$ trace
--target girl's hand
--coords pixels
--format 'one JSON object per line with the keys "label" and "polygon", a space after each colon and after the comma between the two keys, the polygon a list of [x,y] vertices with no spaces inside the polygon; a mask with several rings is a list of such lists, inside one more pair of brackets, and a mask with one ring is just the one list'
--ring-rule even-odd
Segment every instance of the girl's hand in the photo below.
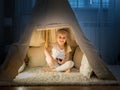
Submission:
{"label": "girl's hand", "polygon": [[59,64],[63,64],[63,60],[61,59],[56,58],[56,62]]}
{"label": "girl's hand", "polygon": [[63,64],[62,61],[58,60],[57,61],[58,64]]}

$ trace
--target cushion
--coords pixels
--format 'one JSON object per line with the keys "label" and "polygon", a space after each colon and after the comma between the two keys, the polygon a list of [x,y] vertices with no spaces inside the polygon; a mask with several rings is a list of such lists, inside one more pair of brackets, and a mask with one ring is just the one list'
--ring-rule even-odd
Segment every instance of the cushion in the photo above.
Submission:
{"label": "cushion", "polygon": [[44,52],[44,47],[42,46],[38,47],[33,47],[29,48],[28,52],[28,56],[29,60],[28,66],[33,67],[41,66],[45,66],[46,64],[46,62]]}
{"label": "cushion", "polygon": [[34,30],[32,34],[31,40],[30,41],[30,45],[28,46],[42,46],[45,42],[45,32],[44,31],[40,31]]}
{"label": "cushion", "polygon": [[75,51],[73,59],[75,67],[78,69],[79,69],[81,65],[81,61],[83,56],[83,54],[80,49],[79,46],[78,46]]}
{"label": "cushion", "polygon": [[85,54],[83,54],[83,55],[80,68],[80,73],[84,76],[88,78],[90,78],[91,75],[93,70],[92,69],[89,63]]}
{"label": "cushion", "polygon": [[20,73],[25,69],[26,65],[23,61],[22,67],[21,65],[19,69],[18,68],[18,73]]}

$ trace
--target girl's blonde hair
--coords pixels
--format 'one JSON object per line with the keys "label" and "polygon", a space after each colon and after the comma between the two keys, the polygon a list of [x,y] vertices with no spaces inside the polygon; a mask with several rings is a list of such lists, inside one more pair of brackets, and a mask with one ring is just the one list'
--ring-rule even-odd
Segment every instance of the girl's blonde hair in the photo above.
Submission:
{"label": "girl's blonde hair", "polygon": [[65,34],[67,38],[67,40],[64,45],[65,49],[66,54],[67,53],[69,45],[70,37],[71,33],[70,35],[70,31],[69,28],[60,28],[62,29],[58,29],[56,32],[56,36],[59,34]]}

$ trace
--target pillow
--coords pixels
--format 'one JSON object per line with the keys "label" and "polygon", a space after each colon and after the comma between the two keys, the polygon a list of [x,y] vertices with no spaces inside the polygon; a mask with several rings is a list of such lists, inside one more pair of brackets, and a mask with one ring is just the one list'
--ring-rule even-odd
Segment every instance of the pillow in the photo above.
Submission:
{"label": "pillow", "polygon": [[28,54],[29,61],[28,66],[33,67],[41,66],[45,66],[46,64],[46,62],[44,52],[44,47],[42,46],[38,47],[33,47],[29,48],[27,55]]}
{"label": "pillow", "polygon": [[75,67],[78,69],[79,69],[81,65],[81,61],[83,56],[83,54],[80,49],[79,46],[78,46],[75,51],[73,59]]}
{"label": "pillow", "polygon": [[90,78],[91,75],[93,70],[92,69],[88,61],[86,56],[85,55],[84,53],[83,55],[80,68],[80,73],[84,76],[88,78]]}
{"label": "pillow", "polygon": [[30,45],[28,46],[40,46],[44,44],[45,42],[45,31],[40,31],[34,30],[32,34],[31,40],[30,41]]}
{"label": "pillow", "polygon": [[24,70],[26,66],[25,62],[23,62],[22,66],[20,66],[19,70],[18,68],[18,73],[20,73]]}

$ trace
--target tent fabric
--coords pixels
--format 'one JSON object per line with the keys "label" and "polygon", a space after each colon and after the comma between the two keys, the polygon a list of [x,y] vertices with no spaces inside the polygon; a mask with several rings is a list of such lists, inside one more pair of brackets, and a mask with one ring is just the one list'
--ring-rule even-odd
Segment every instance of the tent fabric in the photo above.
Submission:
{"label": "tent fabric", "polygon": [[[15,77],[18,70],[20,66],[21,66],[24,59],[28,50],[31,40],[32,34],[34,31],[35,30],[41,31],[42,30],[48,30],[57,29],[65,27],[67,27],[71,30],[72,34],[74,37],[77,43],[81,50],[86,56],[94,72],[98,78],[103,79],[115,79],[115,78],[106,66],[102,59],[100,58],[99,54],[95,48],[85,36],[81,29],[81,28],[70,6],[67,0],[37,0],[36,4],[33,10],[30,20],[25,29],[24,33],[19,41],[16,46],[12,45],[13,48],[10,48],[10,52],[9,50],[10,56],[9,53],[7,57],[5,61],[5,62],[2,67],[2,69],[5,71],[3,72],[10,75],[8,76],[12,76],[11,80]],[[13,70],[15,71],[10,71]]]}

